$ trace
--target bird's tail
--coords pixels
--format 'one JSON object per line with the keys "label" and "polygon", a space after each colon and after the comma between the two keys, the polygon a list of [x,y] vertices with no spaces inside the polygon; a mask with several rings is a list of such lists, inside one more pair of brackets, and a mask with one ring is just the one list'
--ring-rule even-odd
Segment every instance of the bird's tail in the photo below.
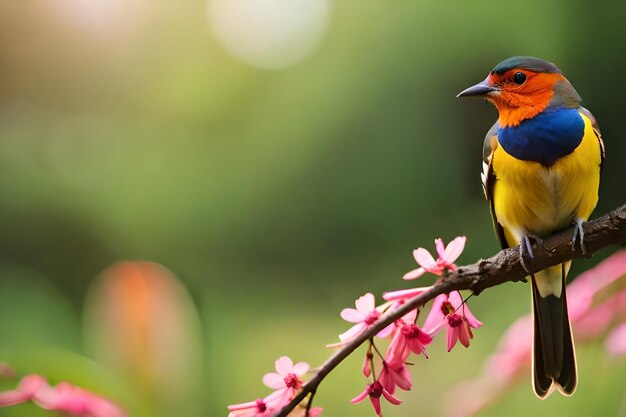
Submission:
{"label": "bird's tail", "polygon": [[567,262],[539,272],[531,276],[534,324],[533,361],[533,385],[536,395],[543,399],[550,395],[555,388],[564,395],[569,396],[573,394],[577,386],[577,372],[576,359],[571,330],[567,309],[565,285],[566,276],[571,262]]}

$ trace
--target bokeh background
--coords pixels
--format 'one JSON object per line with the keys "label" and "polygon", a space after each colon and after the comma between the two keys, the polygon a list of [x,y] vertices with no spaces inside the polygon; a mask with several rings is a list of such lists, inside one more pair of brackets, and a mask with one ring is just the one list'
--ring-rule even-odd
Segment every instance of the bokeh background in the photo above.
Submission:
{"label": "bokeh background", "polygon": [[[135,416],[226,416],[226,405],[267,395],[260,378],[281,354],[318,365],[331,353],[323,347],[347,327],[337,314],[361,294],[405,287],[401,275],[415,266],[410,253],[417,246],[431,247],[434,237],[469,236],[460,263],[469,263],[498,250],[479,181],[482,142],[497,113],[484,102],[456,100],[456,93],[482,79],[496,63],[512,55],[535,55],[558,63],[600,121],[607,151],[597,215],[624,203],[626,171],[623,114],[626,32],[623,28],[626,2],[530,1],[525,2],[390,0],[31,0],[0,2],[0,361],[9,361],[19,374],[39,371],[54,381],[67,380],[107,395],[123,404]],[[444,415],[446,393],[458,382],[476,376],[504,330],[529,308],[528,287],[509,283],[470,300],[474,312],[484,323],[470,348],[446,353],[441,340],[430,347],[430,361],[419,360],[413,371],[415,390],[400,394],[406,405],[384,409],[387,416]],[[580,347],[581,385],[575,397],[535,401],[527,382],[482,415],[626,415],[626,362],[609,357],[600,341]],[[320,388],[316,400],[328,416],[374,415],[367,404],[352,406],[348,401],[363,389],[359,354],[342,365]],[[0,410],[0,417],[50,415],[25,405]],[[572,277],[613,252],[612,248],[573,266]],[[142,296],[156,300],[150,314],[134,311]],[[128,260],[152,261],[168,269],[151,264],[116,264]]]}

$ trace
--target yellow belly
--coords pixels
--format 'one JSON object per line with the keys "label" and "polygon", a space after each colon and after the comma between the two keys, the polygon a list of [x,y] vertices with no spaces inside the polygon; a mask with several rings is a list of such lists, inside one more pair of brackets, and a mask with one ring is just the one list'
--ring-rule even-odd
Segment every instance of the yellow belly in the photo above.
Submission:
{"label": "yellow belly", "polygon": [[585,125],[583,139],[578,147],[570,154],[560,159],[550,167],[544,167],[538,162],[519,160],[506,153],[502,146],[497,147],[493,156],[493,168],[496,178],[493,191],[494,209],[498,221],[504,228],[508,244],[512,246],[519,244],[521,234],[529,234],[544,237],[567,227],[577,218],[587,220],[598,202],[598,192],[600,176],[601,151],[598,139],[593,130],[591,122],[586,116],[582,115]]}

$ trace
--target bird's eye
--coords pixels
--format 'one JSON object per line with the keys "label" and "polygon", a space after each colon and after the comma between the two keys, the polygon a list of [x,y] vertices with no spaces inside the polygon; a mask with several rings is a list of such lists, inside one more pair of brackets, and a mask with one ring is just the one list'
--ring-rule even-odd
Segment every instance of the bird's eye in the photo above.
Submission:
{"label": "bird's eye", "polygon": [[523,84],[526,80],[526,75],[522,72],[518,72],[514,74],[513,81],[517,84]]}

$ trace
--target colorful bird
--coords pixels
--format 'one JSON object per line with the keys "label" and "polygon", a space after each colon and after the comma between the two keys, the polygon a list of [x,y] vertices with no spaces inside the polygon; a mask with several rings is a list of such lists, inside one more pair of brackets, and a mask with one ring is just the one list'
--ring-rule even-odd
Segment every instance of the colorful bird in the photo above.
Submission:
{"label": "colorful bird", "polygon": [[[497,235],[503,248],[520,245],[520,256],[523,263],[525,257],[532,259],[531,239],[536,241],[574,225],[573,246],[578,242],[584,253],[584,235],[583,222],[588,219],[597,203],[600,174],[604,157],[604,147],[595,117],[581,105],[581,97],[555,64],[532,57],[512,57],[498,64],[483,81],[461,92],[457,97],[481,97],[494,104],[498,110],[499,118],[486,135],[483,151],[483,167],[482,180]],[[577,373],[576,360],[566,303],[565,282],[571,261],[529,275],[532,288],[534,327],[533,358],[533,385],[536,395],[543,399],[552,393],[555,388],[564,395],[572,395],[577,387]]]}

